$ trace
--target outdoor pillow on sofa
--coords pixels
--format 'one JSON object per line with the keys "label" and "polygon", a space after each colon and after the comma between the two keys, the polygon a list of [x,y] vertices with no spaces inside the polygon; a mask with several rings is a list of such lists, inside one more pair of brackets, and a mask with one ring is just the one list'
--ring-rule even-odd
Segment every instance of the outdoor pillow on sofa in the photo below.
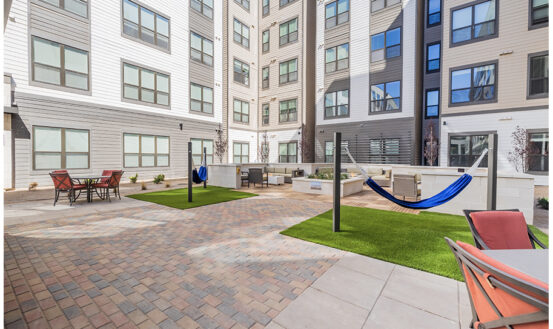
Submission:
{"label": "outdoor pillow on sofa", "polygon": [[366,172],[369,177],[378,176],[382,175],[383,172],[382,168],[372,167],[368,167]]}
{"label": "outdoor pillow on sofa", "polygon": [[286,172],[286,168],[275,168],[275,171],[273,172],[280,174],[285,174]]}

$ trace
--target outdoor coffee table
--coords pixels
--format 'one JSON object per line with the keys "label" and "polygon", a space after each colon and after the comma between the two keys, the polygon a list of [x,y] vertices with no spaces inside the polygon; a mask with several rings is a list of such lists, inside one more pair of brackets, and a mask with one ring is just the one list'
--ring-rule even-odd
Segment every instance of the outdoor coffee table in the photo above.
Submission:
{"label": "outdoor coffee table", "polygon": [[275,185],[280,185],[284,184],[284,176],[269,176],[268,179],[268,184]]}
{"label": "outdoor coffee table", "polygon": [[87,195],[87,202],[90,202],[89,203],[93,201],[92,192],[92,186],[100,180],[104,178],[108,178],[112,176],[94,175],[79,175],[73,176],[72,174],[71,178],[77,180],[79,184],[84,184],[86,185]]}
{"label": "outdoor coffee table", "polygon": [[510,267],[548,284],[548,249],[512,249],[508,250],[504,250],[482,250],[484,254]]}

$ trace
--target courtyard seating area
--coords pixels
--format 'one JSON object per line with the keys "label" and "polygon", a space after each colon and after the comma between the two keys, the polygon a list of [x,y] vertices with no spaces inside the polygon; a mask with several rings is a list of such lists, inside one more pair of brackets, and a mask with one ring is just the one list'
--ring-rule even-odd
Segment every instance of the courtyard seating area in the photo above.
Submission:
{"label": "courtyard seating area", "polygon": [[95,194],[101,199],[111,201],[110,190],[112,190],[115,197],[121,199],[120,192],[120,182],[124,172],[121,170],[104,170],[101,175],[75,175],[71,176],[67,170],[56,170],[50,173],[54,186],[54,207],[62,194],[66,194],[70,205],[77,201],[82,192],[86,193],[87,202],[92,202]]}

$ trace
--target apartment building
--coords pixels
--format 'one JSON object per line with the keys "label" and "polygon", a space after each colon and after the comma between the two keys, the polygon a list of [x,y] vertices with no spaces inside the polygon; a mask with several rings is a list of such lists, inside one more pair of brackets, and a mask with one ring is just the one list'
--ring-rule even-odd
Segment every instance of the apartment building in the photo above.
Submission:
{"label": "apartment building", "polygon": [[342,144],[348,145],[357,161],[367,163],[389,163],[418,164],[421,158],[420,145],[422,87],[420,83],[421,77],[422,48],[423,0],[327,0],[317,2],[316,103],[316,127],[315,136],[316,162],[332,162],[334,132],[342,132]]}
{"label": "apartment building", "polygon": [[[475,1],[452,0],[442,2],[442,42],[441,75],[439,99],[440,143],[440,166],[470,166],[487,146],[487,133],[498,133],[498,170],[509,172],[526,172],[535,176],[536,184],[547,184],[548,160],[548,0],[513,1],[499,0]],[[514,132],[521,127],[522,137],[527,137],[529,152],[527,166],[516,165],[511,156],[514,151]]]}
{"label": "apartment building", "polygon": [[146,0],[90,1],[14,0],[8,8],[4,31],[4,90],[9,99],[4,108],[5,118],[9,115],[9,126],[5,123],[5,142],[12,150],[6,154],[5,164],[12,169],[5,187],[25,188],[33,181],[40,186],[52,185],[48,172],[55,169],[68,169],[73,174],[99,173],[104,169],[123,168],[126,176],[138,173],[140,178],[149,179],[161,172],[171,177],[185,177],[187,168],[187,142],[192,141],[195,163],[201,159],[203,147],[207,148],[208,162],[213,161],[213,142],[219,125],[223,123],[223,7],[221,1],[193,0],[184,2]]}

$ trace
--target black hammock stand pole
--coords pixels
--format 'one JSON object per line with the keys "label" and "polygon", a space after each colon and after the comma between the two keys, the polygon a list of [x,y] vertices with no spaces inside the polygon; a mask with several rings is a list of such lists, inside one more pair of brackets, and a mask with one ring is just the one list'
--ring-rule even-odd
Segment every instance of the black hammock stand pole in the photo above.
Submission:
{"label": "black hammock stand pole", "polygon": [[188,202],[192,202],[192,155],[192,142],[188,142]]}
{"label": "black hammock stand pole", "polygon": [[334,146],[333,144],[334,151],[334,166],[333,189],[333,232],[340,232],[340,192],[341,186],[340,182],[341,170],[341,132],[334,132]]}
{"label": "black hammock stand pole", "polygon": [[207,147],[204,147],[204,162],[206,170],[206,176],[204,181],[203,182],[203,187],[205,188],[208,186],[206,185],[207,179],[207,173],[208,175],[207,168],[208,168],[207,165],[207,157],[206,150],[207,152]]}

